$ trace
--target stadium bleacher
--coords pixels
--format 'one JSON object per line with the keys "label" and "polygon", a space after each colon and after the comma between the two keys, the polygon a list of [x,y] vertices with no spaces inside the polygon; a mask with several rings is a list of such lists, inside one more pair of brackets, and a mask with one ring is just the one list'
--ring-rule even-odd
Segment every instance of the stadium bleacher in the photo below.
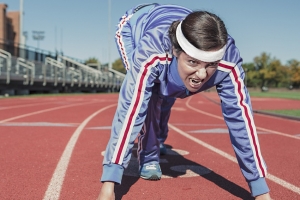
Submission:
{"label": "stadium bleacher", "polygon": [[81,93],[118,92],[125,76],[124,74],[112,69],[109,69],[108,65],[101,65],[96,63],[86,64],[79,60],[58,54],[53,54],[31,50],[29,49],[13,46],[13,47],[2,44],[0,50],[0,95],[10,96],[13,95],[22,95],[44,93],[72,93],[77,92]]}

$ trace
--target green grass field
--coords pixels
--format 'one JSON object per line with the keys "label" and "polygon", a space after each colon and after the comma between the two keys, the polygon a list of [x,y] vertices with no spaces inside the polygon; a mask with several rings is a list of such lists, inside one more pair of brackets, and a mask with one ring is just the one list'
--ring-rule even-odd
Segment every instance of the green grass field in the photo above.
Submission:
{"label": "green grass field", "polygon": [[272,111],[268,110],[267,112],[269,112],[282,115],[292,116],[299,117],[300,119],[300,110],[270,110]]}
{"label": "green grass field", "polygon": [[[266,92],[256,91],[251,91],[250,89],[250,96],[253,97],[261,97],[278,98],[282,98],[299,100],[299,105],[300,103],[300,90],[282,91],[270,91]],[[300,110],[263,110],[266,112],[270,112],[272,113],[285,115],[290,116],[299,117],[300,119]]]}
{"label": "green grass field", "polygon": [[250,94],[250,96],[257,97],[267,97],[282,98],[293,99],[300,100],[300,90],[283,91],[270,91],[266,92],[254,91],[249,90]]}

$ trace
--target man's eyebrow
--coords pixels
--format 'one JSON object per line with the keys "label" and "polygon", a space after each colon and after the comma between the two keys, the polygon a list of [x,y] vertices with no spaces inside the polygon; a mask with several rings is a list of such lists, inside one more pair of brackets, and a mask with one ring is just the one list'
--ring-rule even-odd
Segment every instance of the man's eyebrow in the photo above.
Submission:
{"label": "man's eyebrow", "polygon": [[[185,53],[187,55],[187,59],[191,59],[196,61],[197,62],[205,62],[200,60],[199,60],[193,57],[192,57],[189,55]],[[221,61],[216,61],[214,62],[206,62],[204,63],[211,65],[216,64]]]}
{"label": "man's eyebrow", "polygon": [[201,61],[197,59],[188,55],[189,54],[185,54],[189,57],[187,58],[190,59],[194,60],[198,62],[199,62]]}
{"label": "man's eyebrow", "polygon": [[[190,56],[186,54],[188,57],[188,59],[191,59],[197,62],[205,62],[203,61],[202,61],[193,57]],[[210,62],[212,63],[208,62],[206,62],[204,63],[211,64],[216,62]]]}

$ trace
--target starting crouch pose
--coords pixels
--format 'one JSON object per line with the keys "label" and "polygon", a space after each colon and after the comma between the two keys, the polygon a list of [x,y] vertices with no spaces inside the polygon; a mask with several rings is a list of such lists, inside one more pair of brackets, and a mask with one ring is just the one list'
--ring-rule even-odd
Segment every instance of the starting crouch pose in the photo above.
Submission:
{"label": "starting crouch pose", "polygon": [[124,169],[128,166],[134,141],[138,136],[138,155],[140,176],[145,179],[160,179],[162,174],[159,163],[160,145],[162,149],[168,132],[167,125],[171,110],[176,98],[185,98],[203,91],[215,86],[220,97],[223,116],[228,127],[232,144],[241,170],[249,186],[252,195],[258,199],[270,199],[269,190],[265,179],[266,173],[266,166],[261,153],[255,125],[253,118],[252,109],[249,95],[243,81],[245,74],[242,67],[242,59],[233,39],[228,33],[222,20],[214,14],[204,11],[192,11],[184,7],[173,5],[143,4],[128,10],[120,20],[116,34],[116,43],[123,63],[127,70],[127,74],[120,90],[118,104],[112,125],[111,136],[106,149],[103,163],[102,186],[99,199],[114,199],[114,184],[121,184]]}

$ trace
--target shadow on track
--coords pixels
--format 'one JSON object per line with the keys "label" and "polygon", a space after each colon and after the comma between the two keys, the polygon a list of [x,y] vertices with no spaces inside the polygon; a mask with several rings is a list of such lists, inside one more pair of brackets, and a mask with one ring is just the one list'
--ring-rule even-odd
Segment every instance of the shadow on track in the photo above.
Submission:
{"label": "shadow on track", "polygon": [[[245,200],[255,200],[248,191],[242,187],[234,183],[204,166],[201,165],[185,158],[175,150],[170,145],[166,145],[167,149],[167,154],[160,157],[160,161],[161,159],[160,165],[164,176],[168,176],[174,178],[182,176],[187,176],[187,172],[195,174],[196,176],[200,176],[210,181],[222,189],[230,193],[238,198]],[[137,182],[139,178],[138,167],[138,163],[136,154],[136,150],[133,150],[131,160],[127,168],[125,169],[123,179],[121,185],[115,187],[115,196],[116,200],[120,200],[125,195],[128,193],[132,185],[133,185]]]}

